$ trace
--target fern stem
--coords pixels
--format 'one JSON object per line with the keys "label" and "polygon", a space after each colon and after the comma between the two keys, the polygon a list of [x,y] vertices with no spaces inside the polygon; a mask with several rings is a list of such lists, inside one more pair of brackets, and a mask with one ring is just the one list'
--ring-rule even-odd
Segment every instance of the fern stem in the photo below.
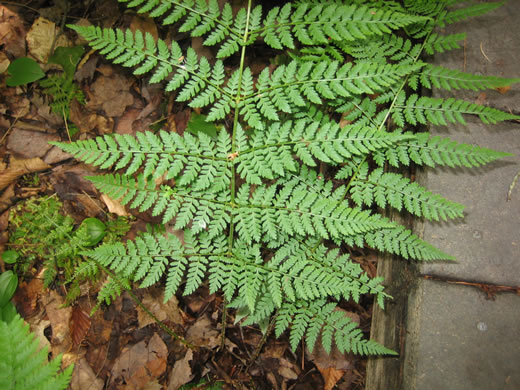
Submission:
{"label": "fern stem", "polygon": [[[234,96],[235,102],[235,109],[232,134],[232,155],[235,155],[237,146],[236,137],[239,124],[239,112],[238,108],[241,100],[241,93],[243,76],[245,61],[245,54],[247,45],[252,4],[252,0],[248,0],[247,13],[244,34],[242,38],[242,44],[239,71],[239,76],[236,96]],[[231,207],[235,207],[236,177],[236,171],[235,164],[232,164],[231,169]],[[231,217],[228,241],[229,252],[231,253],[233,244],[234,226],[234,221]]]}

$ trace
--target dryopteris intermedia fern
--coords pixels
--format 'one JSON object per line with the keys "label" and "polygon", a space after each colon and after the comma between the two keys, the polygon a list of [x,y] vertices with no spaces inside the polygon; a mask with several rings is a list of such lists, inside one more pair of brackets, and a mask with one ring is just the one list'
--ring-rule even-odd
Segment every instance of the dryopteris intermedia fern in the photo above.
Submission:
{"label": "dryopteris intermedia fern", "polygon": [[[380,279],[371,279],[347,254],[345,246],[367,246],[415,260],[452,259],[448,255],[423,241],[407,229],[374,212],[371,206],[392,207],[426,219],[443,220],[462,217],[463,206],[447,200],[396,173],[385,173],[386,164],[396,167],[413,163],[426,166],[474,167],[489,163],[507,154],[434,136],[406,131],[405,125],[464,123],[464,115],[475,115],[488,124],[518,118],[492,108],[458,100],[420,97],[414,91],[421,87],[481,89],[507,85],[520,80],[472,75],[423,63],[421,54],[456,49],[461,36],[443,36],[433,31],[436,27],[462,19],[465,14],[447,9],[455,0],[389,2],[385,1],[301,1],[264,11],[249,0],[247,6],[234,14],[228,3],[221,9],[216,1],[124,0],[127,5],[169,24],[177,23],[178,31],[204,37],[204,45],[216,47],[216,61],[200,57],[191,47],[184,51],[176,41],[169,44],[146,33],[78,26],[70,26],[112,62],[133,68],[136,75],[148,74],[152,83],[163,82],[167,91],[176,91],[177,101],[205,110],[208,120],[229,124],[213,138],[201,132],[195,135],[144,131],[135,137],[115,134],[58,146],[80,160],[118,173],[89,177],[100,191],[139,211],[149,210],[185,233],[183,241],[172,235],[146,234],[125,243],[103,246],[84,254],[125,281],[138,282],[143,288],[164,280],[166,301],[180,289],[190,295],[207,279],[211,292],[221,292],[245,323],[265,326],[273,316],[277,335],[290,328],[290,344],[295,348],[304,336],[311,351],[319,335],[325,348],[330,351],[333,339],[340,351],[367,354],[393,353],[386,348],[364,338],[354,322],[335,309],[341,298],[358,300],[362,294],[373,294],[381,307],[386,296]],[[254,42],[287,53],[285,62],[256,74],[246,65],[246,54]],[[474,15],[497,7],[497,2],[466,9]],[[239,68],[229,70],[223,60],[237,54]],[[116,286],[102,297],[111,300],[118,292]],[[335,111],[349,124],[339,125]]]}
{"label": "dryopteris intermedia fern", "polygon": [[22,318],[18,315],[9,323],[0,320],[0,388],[8,390],[41,390],[46,389],[59,390],[66,389],[70,381],[74,365],[69,365],[65,370],[61,371],[61,354],[48,363],[48,347],[40,349],[38,338],[29,329],[29,325],[25,324]]}

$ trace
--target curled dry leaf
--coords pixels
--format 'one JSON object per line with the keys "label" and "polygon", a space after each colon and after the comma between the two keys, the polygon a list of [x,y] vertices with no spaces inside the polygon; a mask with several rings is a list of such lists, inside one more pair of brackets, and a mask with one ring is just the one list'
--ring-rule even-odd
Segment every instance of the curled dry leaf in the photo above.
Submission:
{"label": "curled dry leaf", "polygon": [[24,175],[28,173],[38,172],[46,170],[52,167],[39,158],[29,158],[31,159],[17,160],[14,161],[9,168],[0,173],[0,190],[4,189],[12,183],[16,181],[19,177]]}
{"label": "curled dry leaf", "polygon": [[124,206],[119,202],[114,200],[105,194],[101,194],[101,198],[107,207],[110,213],[117,214],[115,215],[122,216],[128,216],[129,214],[126,210]]}
{"label": "curled dry leaf", "polygon": [[171,371],[169,384],[167,390],[176,390],[193,379],[194,375],[192,373],[191,367],[189,362],[193,359],[193,351],[190,349],[188,349],[183,359],[176,361]]}
{"label": "curled dry leaf", "polygon": [[91,321],[90,316],[77,305],[73,307],[72,312],[70,324],[70,330],[72,338],[74,345],[79,345],[85,337],[90,329]]}

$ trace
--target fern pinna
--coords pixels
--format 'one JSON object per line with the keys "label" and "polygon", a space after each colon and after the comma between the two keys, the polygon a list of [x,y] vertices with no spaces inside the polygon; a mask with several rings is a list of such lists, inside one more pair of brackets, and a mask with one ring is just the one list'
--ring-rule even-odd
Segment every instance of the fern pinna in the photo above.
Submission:
{"label": "fern pinna", "polygon": [[[183,241],[172,235],[144,234],[135,239],[85,252],[86,256],[123,280],[146,287],[163,280],[166,301],[180,290],[190,295],[206,280],[212,292],[220,292],[246,323],[265,325],[273,317],[277,335],[289,329],[293,348],[304,338],[311,351],[319,335],[326,351],[335,343],[340,351],[364,354],[385,354],[394,352],[364,338],[354,322],[335,309],[340,299],[359,300],[362,294],[373,294],[382,307],[386,296],[380,278],[372,279],[347,255],[346,246],[367,246],[415,260],[452,259],[408,230],[374,211],[372,206],[391,207],[431,220],[461,218],[464,208],[395,173],[385,173],[386,166],[406,166],[412,163],[425,166],[474,167],[493,161],[507,154],[430,135],[406,131],[406,125],[464,123],[464,115],[476,115],[488,124],[518,118],[513,115],[464,101],[417,96],[417,88],[478,89],[507,85],[520,80],[471,75],[426,64],[421,54],[456,49],[462,36],[441,36],[433,29],[465,17],[458,11],[448,11],[452,0],[391,2],[385,1],[299,1],[265,11],[251,3],[234,13],[228,3],[221,9],[216,0],[119,0],[194,37],[204,37],[204,45],[215,46],[216,61],[201,57],[191,48],[184,49],[176,42],[155,41],[150,34],[89,26],[70,26],[111,62],[134,68],[134,75],[148,75],[150,83],[164,83],[166,91],[175,91],[177,100],[205,111],[208,120],[230,125],[216,135],[143,131],[134,136],[115,134],[67,144],[56,144],[81,161],[118,172],[89,178],[101,192],[138,211],[149,211],[185,233]],[[245,63],[251,44],[262,44],[280,52],[280,63],[256,74]],[[468,14],[478,14],[497,7],[497,2],[468,8]],[[228,69],[224,59],[237,56],[238,69]],[[108,301],[118,292],[115,284],[101,296]]]}

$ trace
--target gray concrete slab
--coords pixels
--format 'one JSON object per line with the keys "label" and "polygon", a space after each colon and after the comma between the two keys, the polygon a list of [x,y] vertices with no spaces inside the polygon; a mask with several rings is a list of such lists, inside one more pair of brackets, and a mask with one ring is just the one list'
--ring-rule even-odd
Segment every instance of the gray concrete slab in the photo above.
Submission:
{"label": "gray concrete slab", "polygon": [[[460,142],[470,143],[515,154],[515,156],[476,170],[437,169],[428,171],[425,184],[431,191],[440,193],[452,200],[467,205],[465,220],[452,223],[424,223],[423,232],[426,240],[456,257],[457,264],[425,264],[420,272],[441,276],[510,285],[520,285],[520,185],[514,194],[512,201],[506,201],[509,185],[520,168],[520,123],[508,122],[495,125],[484,125],[476,118],[468,118],[468,126],[452,125],[445,127],[432,127],[432,133],[447,136]],[[509,77],[520,77],[520,15],[520,0],[511,0],[505,6],[486,15],[449,26],[447,33],[467,32],[467,38],[464,49],[455,50],[436,56],[435,61],[440,65],[473,73]],[[520,84],[515,84],[504,95],[494,90],[484,92],[460,91],[442,92],[442,96],[452,96],[514,112],[520,112]]]}
{"label": "gray concrete slab", "polygon": [[[409,297],[403,390],[497,390],[520,389],[520,296],[509,294],[498,295],[494,301],[486,300],[486,296],[476,288],[420,279]],[[520,168],[520,124],[513,122],[502,123],[498,125],[484,125],[474,118],[468,120],[468,126],[433,127],[432,132],[461,142],[478,144],[482,146],[512,153],[516,155],[478,170],[462,170],[440,169],[419,175],[419,180],[429,189],[467,206],[465,220],[446,223],[425,223],[417,229],[424,239],[456,257],[458,262],[452,264],[442,263],[423,264],[419,266],[421,273],[457,279],[516,286],[520,285],[520,185],[509,203],[506,198],[511,181]],[[504,7],[489,14],[450,26],[446,33],[468,32],[465,50],[453,51],[436,57],[436,62],[443,66],[480,74],[520,77],[520,0],[510,0]],[[453,91],[443,96],[452,96],[514,112],[520,113],[520,85],[515,85],[504,94],[494,91],[477,92],[469,91]]]}
{"label": "gray concrete slab", "polygon": [[413,343],[407,342],[407,359],[404,372],[404,389],[411,390],[515,390],[520,389],[520,301],[520,296],[512,294],[498,295],[494,301],[487,300],[485,295],[477,289],[427,280],[422,280],[410,306],[414,320],[407,328],[407,339],[414,339]]}

